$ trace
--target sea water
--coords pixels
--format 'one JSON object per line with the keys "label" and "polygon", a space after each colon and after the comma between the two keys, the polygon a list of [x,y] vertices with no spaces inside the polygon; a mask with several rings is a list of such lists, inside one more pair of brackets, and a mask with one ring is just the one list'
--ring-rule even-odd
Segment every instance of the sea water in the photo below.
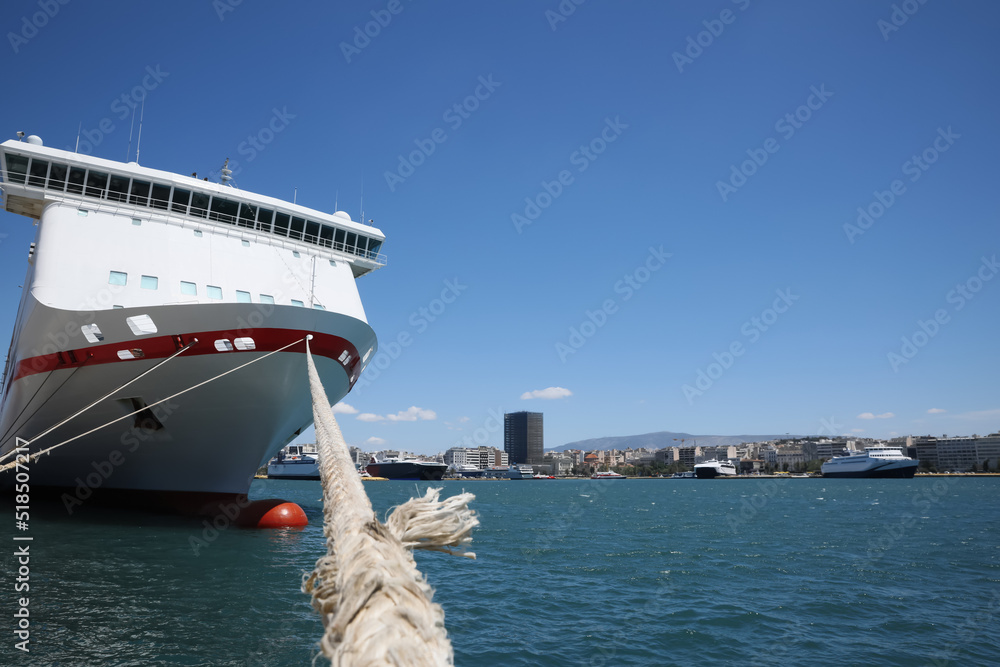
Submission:
{"label": "sea water", "polygon": [[[983,665],[1000,663],[1000,531],[997,527],[999,478],[938,477],[903,480],[758,479],[754,480],[557,480],[365,483],[378,515],[434,484],[447,495],[470,489],[481,523],[474,534],[475,561],[431,552],[415,556],[444,610],[457,665]],[[196,519],[81,507],[70,516],[58,505],[33,511],[30,527],[30,593],[14,593],[17,564],[9,554],[5,560],[4,630],[0,665],[304,665],[314,657],[323,628],[299,585],[324,551],[319,482],[255,481],[252,498],[281,497],[301,504],[311,521],[306,529],[254,530],[212,525]],[[15,649],[12,616],[21,595],[30,599],[30,654]],[[8,546],[15,531],[11,504]]]}

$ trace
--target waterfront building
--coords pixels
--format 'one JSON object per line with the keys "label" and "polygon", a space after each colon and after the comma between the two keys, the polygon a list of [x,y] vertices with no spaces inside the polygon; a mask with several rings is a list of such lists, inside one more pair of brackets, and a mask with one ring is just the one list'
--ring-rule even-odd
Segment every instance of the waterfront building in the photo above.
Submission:
{"label": "waterfront building", "polygon": [[693,446],[691,447],[681,447],[677,448],[677,460],[686,468],[692,469],[696,462],[701,461],[702,451],[702,447]]}
{"label": "waterfront building", "polygon": [[936,446],[938,466],[942,471],[966,471],[971,469],[977,462],[976,442],[978,438],[972,437],[958,437],[954,438],[943,438],[937,439]]}
{"label": "waterfront building", "polygon": [[544,456],[543,433],[543,414],[534,412],[504,413],[504,449],[507,453],[511,464],[525,463],[530,464],[541,464]]}

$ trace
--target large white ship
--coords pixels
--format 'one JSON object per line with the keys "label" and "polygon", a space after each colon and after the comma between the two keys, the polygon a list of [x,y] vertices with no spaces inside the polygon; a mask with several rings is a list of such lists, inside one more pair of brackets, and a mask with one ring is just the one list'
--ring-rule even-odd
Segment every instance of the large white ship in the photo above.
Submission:
{"label": "large white ship", "polygon": [[904,455],[899,448],[884,446],[872,446],[861,452],[845,450],[843,456],[835,457],[823,463],[821,469],[823,477],[868,478],[913,478],[920,461]]}
{"label": "large white ship", "polygon": [[[27,274],[0,386],[0,457],[27,439],[32,454],[75,438],[30,465],[32,491],[45,487],[80,495],[96,489],[138,493],[163,505],[192,504],[246,494],[255,471],[312,422],[304,351],[307,336],[331,405],[346,395],[377,348],[376,336],[367,321],[354,279],[384,265],[381,230],[354,221],[344,212],[329,214],[201,179],[45,147],[37,136],[0,143],[4,210],[32,219],[38,230],[27,254]],[[103,401],[42,437],[37,437],[106,395]],[[158,402],[211,379],[208,383],[153,407]],[[14,474],[0,474],[0,485],[13,484]],[[4,261],[13,261],[13,247],[3,246]]]}

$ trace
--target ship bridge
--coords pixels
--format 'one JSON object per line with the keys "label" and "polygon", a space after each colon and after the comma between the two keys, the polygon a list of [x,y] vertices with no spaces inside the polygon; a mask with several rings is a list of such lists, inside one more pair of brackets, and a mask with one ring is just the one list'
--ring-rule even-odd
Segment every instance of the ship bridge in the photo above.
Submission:
{"label": "ship bridge", "polygon": [[288,242],[308,250],[322,249],[350,264],[355,278],[387,264],[380,249],[385,237],[379,229],[353,221],[343,210],[330,214],[203,180],[139,166],[136,162],[127,164],[43,146],[37,137],[32,136],[26,141],[9,140],[0,145],[5,211],[39,220],[46,205],[55,202],[70,202],[114,213],[132,211],[182,224],[199,223],[237,230],[241,233]]}

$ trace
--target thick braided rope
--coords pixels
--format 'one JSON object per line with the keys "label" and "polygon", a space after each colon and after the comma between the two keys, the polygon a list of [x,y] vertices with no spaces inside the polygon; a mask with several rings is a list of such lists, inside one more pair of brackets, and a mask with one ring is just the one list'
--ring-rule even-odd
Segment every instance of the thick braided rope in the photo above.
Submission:
{"label": "thick braided rope", "polygon": [[312,594],[312,605],[322,616],[325,632],[320,644],[323,654],[336,666],[387,665],[430,667],[453,664],[453,652],[445,630],[443,609],[431,601],[432,591],[413,560],[409,548],[423,548],[450,552],[474,558],[474,554],[452,551],[446,547],[461,548],[471,540],[470,531],[479,522],[466,504],[475,497],[467,493],[438,502],[438,490],[430,490],[423,498],[412,500],[397,508],[384,526],[377,520],[329,404],[307,345],[307,357],[323,492],[327,554],[318,560],[314,571],[303,580],[303,591]]}

